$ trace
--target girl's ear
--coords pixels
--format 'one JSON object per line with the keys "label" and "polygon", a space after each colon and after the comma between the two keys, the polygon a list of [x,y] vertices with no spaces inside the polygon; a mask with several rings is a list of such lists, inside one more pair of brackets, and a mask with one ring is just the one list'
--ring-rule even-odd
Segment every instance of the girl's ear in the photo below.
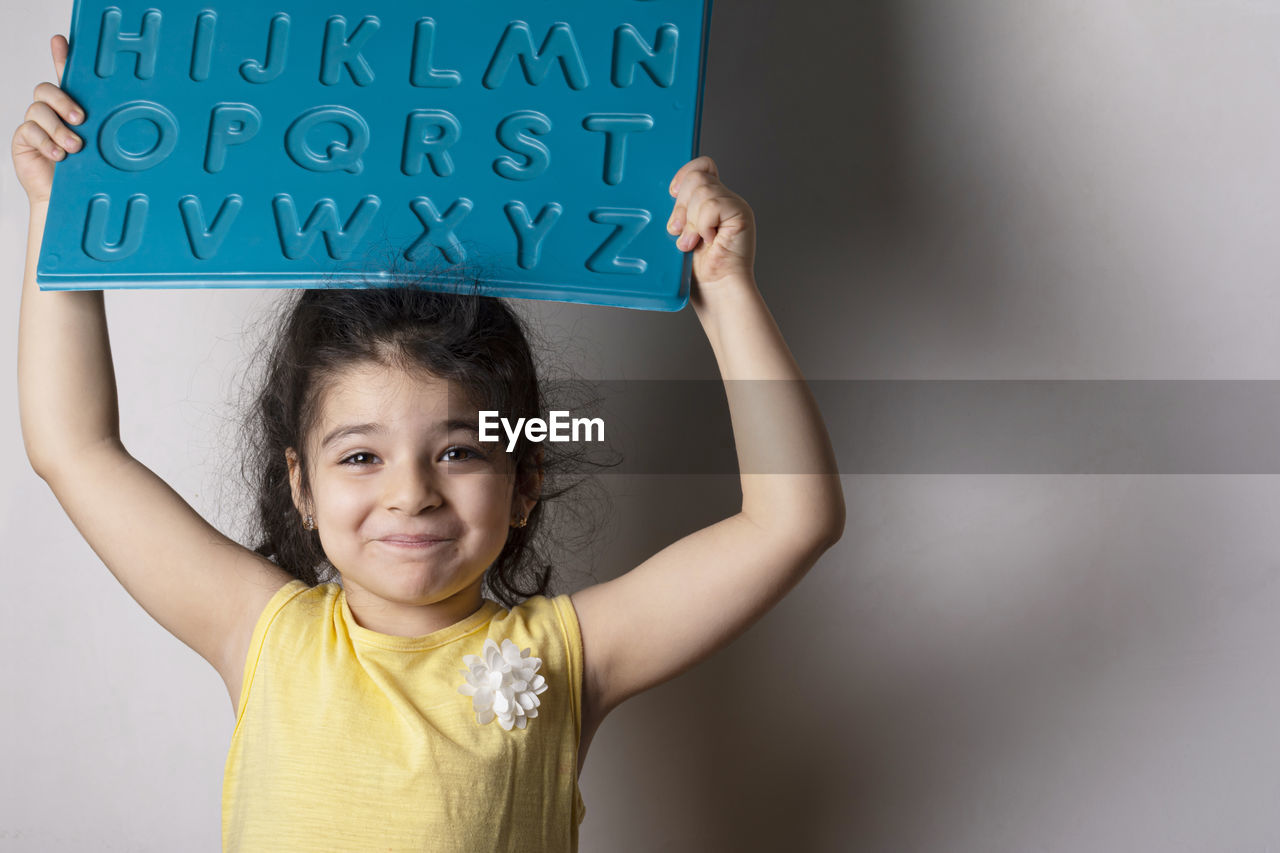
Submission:
{"label": "girl's ear", "polygon": [[286,449],[285,454],[291,490],[292,500],[299,513],[305,516],[309,512],[303,497],[301,464],[297,452],[291,447]]}
{"label": "girl's ear", "polygon": [[543,450],[538,448],[535,458],[535,468],[525,472],[518,477],[513,496],[513,515],[517,518],[527,518],[540,498],[543,479]]}
{"label": "girl's ear", "polygon": [[512,519],[516,526],[522,527],[525,525],[518,523],[522,520],[527,520],[533,509],[538,502],[536,498],[531,498],[521,493],[517,493],[513,498],[512,507]]}

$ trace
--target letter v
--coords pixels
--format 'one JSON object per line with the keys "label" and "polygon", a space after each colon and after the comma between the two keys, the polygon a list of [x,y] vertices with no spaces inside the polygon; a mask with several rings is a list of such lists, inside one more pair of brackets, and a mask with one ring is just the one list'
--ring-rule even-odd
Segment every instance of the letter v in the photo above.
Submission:
{"label": "letter v", "polygon": [[219,208],[212,225],[207,227],[200,200],[195,195],[187,195],[180,200],[179,205],[187,236],[194,256],[202,260],[208,260],[215,255],[228,234],[231,226],[243,205],[243,198],[236,193],[226,197]]}

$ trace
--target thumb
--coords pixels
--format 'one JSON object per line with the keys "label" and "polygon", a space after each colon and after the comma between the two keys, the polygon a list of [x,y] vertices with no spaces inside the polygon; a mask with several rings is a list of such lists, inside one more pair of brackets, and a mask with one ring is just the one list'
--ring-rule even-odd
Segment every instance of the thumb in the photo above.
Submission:
{"label": "thumb", "polygon": [[61,35],[55,35],[51,40],[51,51],[58,83],[60,86],[69,51],[69,45],[67,39]]}

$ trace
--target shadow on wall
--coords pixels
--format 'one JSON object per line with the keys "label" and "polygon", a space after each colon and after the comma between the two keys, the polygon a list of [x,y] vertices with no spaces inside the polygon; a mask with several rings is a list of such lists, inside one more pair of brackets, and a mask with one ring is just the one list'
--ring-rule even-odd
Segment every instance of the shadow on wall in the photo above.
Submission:
{"label": "shadow on wall", "polygon": [[[757,212],[761,235],[759,277],[784,332],[813,328],[822,306],[848,304],[834,288],[875,291],[883,282],[855,276],[854,245],[898,244],[909,227],[910,167],[907,157],[900,6],[890,0],[791,2],[748,1],[715,7],[701,148],[719,158],[725,171],[748,172],[749,188],[742,191]],[[666,851],[834,851],[827,834],[835,825],[857,830],[856,804],[847,801],[850,753],[862,751],[855,725],[874,732],[878,723],[861,715],[845,715],[824,704],[838,698],[829,684],[804,682],[828,667],[841,668],[843,642],[854,642],[852,631],[820,651],[816,637],[802,635],[811,576],[774,612],[733,645],[653,696],[647,716],[633,715],[628,738],[644,738],[647,748],[634,750],[681,769],[680,794],[697,800],[684,814],[696,816],[696,824],[654,835]],[[641,530],[669,528],[671,519],[699,515],[709,505],[737,509],[738,485],[729,478],[709,478],[679,501],[643,503],[650,517],[638,520]],[[806,273],[806,262],[790,247],[801,247],[804,256],[837,255],[850,275],[841,282]],[[815,324],[825,335],[835,334],[839,318],[829,316]],[[838,571],[832,553],[813,572]]]}
{"label": "shadow on wall", "polygon": [[905,184],[903,99],[898,51],[900,42],[893,4],[887,0],[869,0],[852,4],[832,2],[786,3],[753,0],[715,7],[705,95],[702,149],[720,159],[734,174],[754,168],[748,199],[764,218],[772,254],[783,255],[780,247],[811,244],[816,239],[841,239],[872,229],[892,228],[901,219]]}
{"label": "shadow on wall", "polygon": [[[1023,104],[1002,108],[1006,123],[992,127],[976,99],[991,97],[974,79],[976,61],[964,51],[992,49],[971,31],[955,32],[950,41],[938,43],[938,11],[928,4],[867,0],[855,3],[742,1],[715,7],[700,149],[716,158],[729,185],[753,204],[760,229],[758,276],[763,293],[797,357],[812,378],[937,376],[939,362],[963,376],[1009,370],[1004,350],[1021,336],[1062,322],[1051,306],[1029,296],[1062,279],[1063,252],[1072,248],[1056,235],[1057,219],[1041,188],[1026,184],[1001,157],[1009,146],[1025,145],[1023,133],[1043,133],[1044,110]],[[1077,143],[1065,142],[1064,164],[1075,162]],[[701,354],[690,346],[680,355],[696,361]],[[1016,306],[1018,323],[1010,327],[1010,306]],[[1013,66],[1011,76],[1036,71]]]}
{"label": "shadow on wall", "polygon": [[[753,205],[760,230],[757,271],[762,291],[802,365],[813,347],[819,352],[838,347],[847,352],[848,312],[862,313],[882,298],[886,278],[873,271],[888,247],[911,242],[902,238],[911,197],[906,169],[896,16],[891,0],[780,2],[773,0],[723,0],[714,7],[699,151],[715,158],[726,184]],[[706,344],[691,316],[675,319],[647,312],[601,312],[591,320],[614,351],[644,350],[645,377],[713,378],[717,375]]]}
{"label": "shadow on wall", "polygon": [[[891,0],[854,3],[736,1],[715,6],[700,149],[716,158],[728,184],[753,204],[762,233],[760,280],[779,322],[829,300],[831,284],[816,276],[797,276],[791,246],[814,246],[815,239],[839,246],[852,234],[894,227],[902,183],[898,39]],[[589,817],[583,827],[583,850],[635,851],[816,851],[824,848],[820,832],[846,820],[847,804],[830,798],[848,785],[845,767],[833,778],[823,772],[842,750],[828,745],[829,735],[850,744],[848,733],[815,731],[815,721],[832,719],[812,706],[807,689],[795,679],[808,676],[812,662],[787,669],[787,662],[812,653],[814,637],[795,634],[805,617],[790,607],[791,618],[768,618],[729,648],[673,682],[628,703],[603,726],[583,777]],[[618,539],[609,543],[595,579],[608,580],[683,535],[738,510],[741,495],[734,477],[668,478],[637,485],[614,500]],[[687,365],[708,359],[700,335],[667,340],[687,348]],[[745,648],[769,648],[767,665],[761,667]],[[768,272],[768,256],[785,265]]]}
{"label": "shadow on wall", "polygon": [[[1106,849],[1134,827],[1096,825],[1118,796],[1137,804],[1200,733],[1221,698],[1196,679],[1207,655],[1238,656],[1245,648],[1223,635],[1237,621],[1269,622],[1265,594],[1277,581],[1273,549],[1231,551],[1259,528],[1257,519],[1240,520],[1227,501],[1192,490],[1146,517],[1135,517],[1133,506],[1150,504],[1163,485],[1145,489],[1088,478],[926,478],[858,478],[846,537],[776,609],[729,647],[671,683],[626,703],[603,726],[583,777],[588,810],[582,849],[616,853],[717,851],[827,853]],[[628,561],[733,509],[729,477],[617,482],[619,517],[643,516],[640,527],[614,544],[612,557]],[[1225,580],[1203,568],[1225,553],[1252,568]],[[1151,541],[1168,543],[1152,554]]]}
{"label": "shadow on wall", "polygon": [[[675,681],[626,704],[603,726],[584,774],[588,812],[582,847],[620,853],[788,850],[797,853],[930,849],[913,844],[964,807],[973,750],[1002,747],[1002,707],[965,697],[997,695],[1009,683],[1040,697],[1042,714],[1052,714],[1062,683],[1085,682],[1117,638],[1101,631],[1064,661],[1058,653],[1095,614],[1093,590],[1077,586],[1040,602],[1044,624],[992,621],[971,648],[958,628],[956,647],[900,649],[883,661],[886,616],[865,612],[886,596],[858,597],[878,581],[831,579],[867,565],[855,537],[848,534],[791,596],[743,638]],[[841,323],[875,325],[885,281],[848,272],[887,258],[932,228],[909,154],[901,16],[889,0],[843,3],[743,1],[716,6],[701,148],[716,157],[728,182],[756,208],[762,232],[760,276],[763,289],[798,355],[807,342],[796,330],[832,337]],[[608,580],[679,537],[738,509],[740,496],[733,477],[710,477],[684,482],[672,476],[637,486],[614,503],[618,537],[603,549],[595,580]],[[918,277],[893,297],[908,308],[931,301],[944,322],[955,299],[966,302],[969,321],[953,327],[952,346],[987,347],[1004,281],[969,272],[972,283],[935,296],[936,281]],[[706,362],[705,346],[697,338],[666,338],[671,364]],[[836,282],[811,274],[817,252],[837,261],[849,280]],[[929,620],[930,606],[898,595],[899,618]],[[1141,591],[1116,589],[1116,608],[1133,604]],[[832,351],[854,354],[847,338],[822,345]],[[1058,521],[1049,518],[1043,540],[1054,544]],[[975,266],[983,263],[981,245],[964,250]],[[955,554],[955,572],[970,571],[966,555]],[[848,313],[866,306],[866,320]],[[648,330],[650,317],[633,323]]]}

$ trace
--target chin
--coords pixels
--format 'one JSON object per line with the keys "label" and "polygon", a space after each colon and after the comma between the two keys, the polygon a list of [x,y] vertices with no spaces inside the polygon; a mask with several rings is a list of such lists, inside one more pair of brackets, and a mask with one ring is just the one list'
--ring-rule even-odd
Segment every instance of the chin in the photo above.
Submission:
{"label": "chin", "polygon": [[403,566],[390,577],[385,577],[374,589],[380,592],[386,591],[387,596],[408,604],[422,605],[435,604],[461,594],[465,594],[480,578],[467,582],[460,582],[454,576],[442,577],[439,573],[428,570],[407,570]]}

